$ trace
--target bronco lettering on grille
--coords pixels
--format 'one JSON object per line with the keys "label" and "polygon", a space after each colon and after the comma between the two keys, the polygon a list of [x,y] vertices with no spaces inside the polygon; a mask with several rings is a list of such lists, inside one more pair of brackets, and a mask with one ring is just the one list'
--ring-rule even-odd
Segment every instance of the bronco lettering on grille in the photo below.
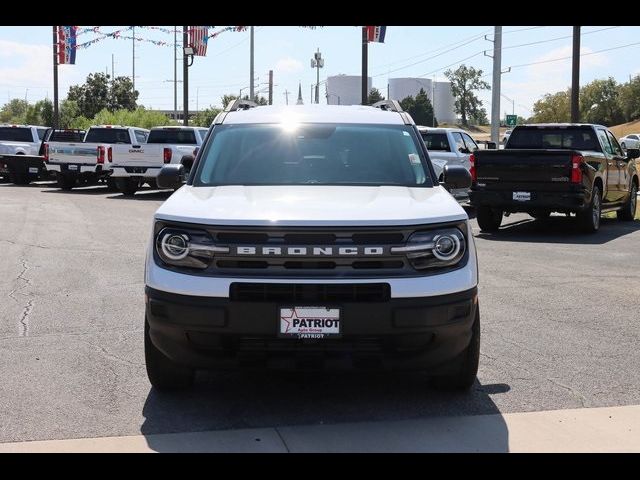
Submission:
{"label": "bronco lettering on grille", "polygon": [[238,246],[235,253],[239,255],[264,256],[378,256],[384,254],[384,247],[373,247],[369,246],[365,247],[333,247],[329,246],[325,247],[272,247],[242,246]]}

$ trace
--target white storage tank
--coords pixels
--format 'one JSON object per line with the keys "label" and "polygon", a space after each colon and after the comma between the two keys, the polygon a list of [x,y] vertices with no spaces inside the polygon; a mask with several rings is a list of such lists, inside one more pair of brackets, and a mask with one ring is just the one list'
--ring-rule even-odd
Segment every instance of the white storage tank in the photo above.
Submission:
{"label": "white storage tank", "polygon": [[456,123],[455,104],[455,100],[451,90],[451,86],[450,82],[444,81],[436,81],[434,84],[434,98],[432,102],[434,106],[435,114],[438,123]]}
{"label": "white storage tank", "polygon": [[427,78],[389,78],[389,98],[395,100],[401,101],[410,96],[415,98],[420,91],[420,89],[423,89],[431,101],[432,93],[432,80]]}
{"label": "white storage tank", "polygon": [[[326,100],[328,105],[360,105],[362,98],[362,91],[361,76],[347,75],[328,76],[326,84]],[[368,76],[368,91],[371,91],[372,85],[372,79]]]}

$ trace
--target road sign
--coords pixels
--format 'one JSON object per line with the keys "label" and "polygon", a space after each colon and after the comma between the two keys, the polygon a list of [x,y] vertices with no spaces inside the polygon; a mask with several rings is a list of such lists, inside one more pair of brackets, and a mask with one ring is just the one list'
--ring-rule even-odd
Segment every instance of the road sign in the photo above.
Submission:
{"label": "road sign", "polygon": [[507,115],[506,118],[506,122],[507,126],[516,126],[517,124],[517,115]]}

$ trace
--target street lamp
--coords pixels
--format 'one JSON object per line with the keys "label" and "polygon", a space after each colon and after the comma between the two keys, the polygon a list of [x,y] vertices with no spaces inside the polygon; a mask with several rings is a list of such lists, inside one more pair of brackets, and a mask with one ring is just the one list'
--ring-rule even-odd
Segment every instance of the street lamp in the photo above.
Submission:
{"label": "street lamp", "polygon": [[187,65],[189,67],[193,65],[195,51],[194,47],[190,46],[185,46],[184,49],[184,54],[187,58],[189,62]]}
{"label": "street lamp", "polygon": [[314,53],[314,58],[311,59],[311,68],[316,68],[317,72],[317,79],[315,91],[315,103],[318,104],[319,102],[319,69],[324,67],[324,59],[322,59],[321,54],[318,47],[318,51]]}

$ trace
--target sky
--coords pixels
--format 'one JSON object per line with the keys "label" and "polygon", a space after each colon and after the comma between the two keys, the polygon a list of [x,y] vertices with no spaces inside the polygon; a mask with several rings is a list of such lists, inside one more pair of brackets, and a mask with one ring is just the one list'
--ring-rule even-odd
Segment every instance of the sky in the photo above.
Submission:
{"label": "sky", "polygon": [[[257,26],[255,30],[255,63],[256,91],[267,97],[268,70],[274,70],[274,104],[284,104],[287,90],[290,102],[296,98],[300,81],[305,104],[309,102],[312,84],[316,82],[316,72],[309,63],[318,48],[326,62],[320,72],[320,79],[339,74],[361,75],[361,29],[353,26],[307,28],[291,26]],[[388,26],[384,43],[369,43],[369,75],[373,77],[373,85],[386,95],[388,77],[424,77],[442,81],[446,68],[455,68],[462,63],[483,70],[484,79],[491,85],[492,59],[484,54],[492,55],[494,26]],[[571,59],[551,61],[572,55],[572,26],[504,26],[503,31],[501,112],[531,117],[533,103],[544,95],[566,89],[571,83]],[[0,27],[0,104],[11,98],[25,98],[30,102],[53,97],[52,48],[52,29],[45,26]],[[206,57],[197,57],[189,70],[190,110],[221,105],[221,95],[228,94],[249,93],[249,29],[243,32],[226,31],[209,40]],[[581,84],[611,76],[621,83],[640,73],[640,26],[583,26],[581,40]],[[138,102],[148,108],[174,109],[174,63],[173,34],[151,29],[137,27],[136,38],[167,42],[167,47],[144,41],[135,41],[135,85],[140,94]],[[88,74],[97,71],[111,73],[113,60],[115,76],[132,76],[132,40],[106,38],[76,52],[76,64],[59,66],[60,100],[65,97],[69,86],[83,82]],[[491,92],[483,91],[478,93],[489,115],[491,110]],[[78,44],[96,38],[98,34],[86,33],[78,37]],[[106,33],[125,28],[121,26],[100,26],[100,31]],[[178,110],[182,109],[182,82],[178,84]],[[178,56],[178,80],[182,81],[182,61]],[[325,88],[320,86],[321,103],[325,103]],[[225,27],[212,28],[210,34]]]}

